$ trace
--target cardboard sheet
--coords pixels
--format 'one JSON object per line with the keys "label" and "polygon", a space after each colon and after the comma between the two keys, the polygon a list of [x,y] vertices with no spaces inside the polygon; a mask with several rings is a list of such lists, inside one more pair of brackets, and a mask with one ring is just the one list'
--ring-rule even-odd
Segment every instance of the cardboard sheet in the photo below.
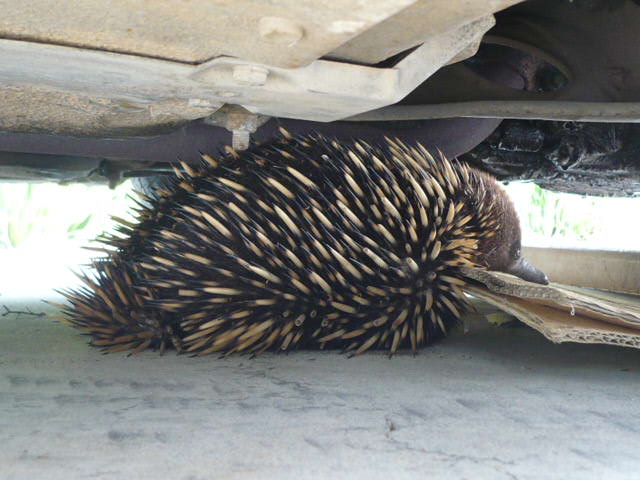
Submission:
{"label": "cardboard sheet", "polygon": [[550,340],[557,343],[564,342],[595,343],[640,348],[640,296],[630,295],[621,295],[584,288],[557,284],[539,285],[526,282],[507,274],[467,268],[463,273],[474,282],[465,288],[466,292],[489,303],[502,310],[513,315],[524,323],[537,330]]}

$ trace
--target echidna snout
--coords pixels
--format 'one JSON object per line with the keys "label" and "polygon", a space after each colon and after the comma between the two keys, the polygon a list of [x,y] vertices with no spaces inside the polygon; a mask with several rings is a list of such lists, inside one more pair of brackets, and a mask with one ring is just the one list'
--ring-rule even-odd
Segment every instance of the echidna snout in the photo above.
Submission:
{"label": "echidna snout", "polygon": [[528,262],[525,258],[521,256],[514,262],[505,271],[519,277],[524,280],[535,283],[543,284],[545,285],[549,283],[549,280],[547,276],[544,272]]}
{"label": "echidna snout", "polygon": [[227,155],[218,161],[206,154],[200,167],[185,165],[167,185],[138,206],[139,224],[122,223],[119,235],[103,240],[112,250],[111,257],[95,267],[96,280],[85,279],[85,289],[66,293],[70,305],[64,309],[69,323],[92,336],[92,343],[110,352],[170,346],[190,354],[258,353],[267,350],[288,350],[302,346],[335,347],[357,354],[372,348],[385,348],[391,353],[407,347],[414,351],[446,335],[466,308],[464,266],[531,272],[519,258],[520,230],[512,203],[493,178],[457,161],[433,156],[421,146],[412,147],[389,138],[380,148],[361,142],[346,144],[315,136],[293,138],[287,135],[274,143]]}

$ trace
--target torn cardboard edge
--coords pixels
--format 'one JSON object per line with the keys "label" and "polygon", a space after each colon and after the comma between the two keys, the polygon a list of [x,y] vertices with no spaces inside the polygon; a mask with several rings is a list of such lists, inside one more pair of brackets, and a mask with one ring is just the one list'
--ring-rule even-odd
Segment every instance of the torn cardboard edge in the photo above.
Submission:
{"label": "torn cardboard edge", "polygon": [[465,287],[466,292],[514,316],[527,325],[537,330],[554,343],[569,342],[603,344],[640,348],[640,296],[622,295],[600,292],[578,287],[557,284],[543,285],[534,284],[504,273],[468,268],[463,268],[463,275],[476,282]]}

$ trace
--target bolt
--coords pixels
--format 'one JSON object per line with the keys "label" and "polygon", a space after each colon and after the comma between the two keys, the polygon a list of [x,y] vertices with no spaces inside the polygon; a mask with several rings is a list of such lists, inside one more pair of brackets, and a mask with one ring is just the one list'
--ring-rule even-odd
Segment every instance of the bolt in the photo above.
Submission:
{"label": "bolt", "polygon": [[536,74],[536,82],[538,91],[543,92],[551,92],[559,90],[563,88],[568,84],[568,80],[558,69],[548,63],[542,67]]}
{"label": "bolt", "polygon": [[241,84],[252,86],[261,86],[265,84],[269,73],[269,70],[263,67],[250,65],[236,65],[233,70],[233,77],[235,81]]}
{"label": "bolt", "polygon": [[292,46],[304,37],[304,31],[302,27],[290,20],[279,17],[262,17],[258,23],[258,32],[261,37],[268,41],[282,45]]}
{"label": "bolt", "polygon": [[233,149],[240,151],[241,150],[245,150],[249,147],[250,141],[250,132],[247,130],[232,130],[232,145]]}

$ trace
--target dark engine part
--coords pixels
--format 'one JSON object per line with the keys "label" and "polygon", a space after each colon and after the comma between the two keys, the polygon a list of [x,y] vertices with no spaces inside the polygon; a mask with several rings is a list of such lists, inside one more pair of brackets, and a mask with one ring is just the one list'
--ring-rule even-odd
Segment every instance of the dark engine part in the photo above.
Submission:
{"label": "dark engine part", "polygon": [[505,120],[487,139],[474,149],[460,158],[481,169],[489,172],[504,181],[531,180],[541,187],[555,191],[602,196],[631,196],[640,193],[640,124],[616,124]]}
{"label": "dark engine part", "polygon": [[465,116],[576,121],[629,122],[640,121],[640,57],[638,53],[638,29],[640,25],[640,7],[637,1],[625,0],[533,0],[518,4],[497,14],[495,27],[488,32],[477,55],[465,61],[447,66],[439,70],[399,103],[352,117],[353,121],[371,120],[388,121]]}

